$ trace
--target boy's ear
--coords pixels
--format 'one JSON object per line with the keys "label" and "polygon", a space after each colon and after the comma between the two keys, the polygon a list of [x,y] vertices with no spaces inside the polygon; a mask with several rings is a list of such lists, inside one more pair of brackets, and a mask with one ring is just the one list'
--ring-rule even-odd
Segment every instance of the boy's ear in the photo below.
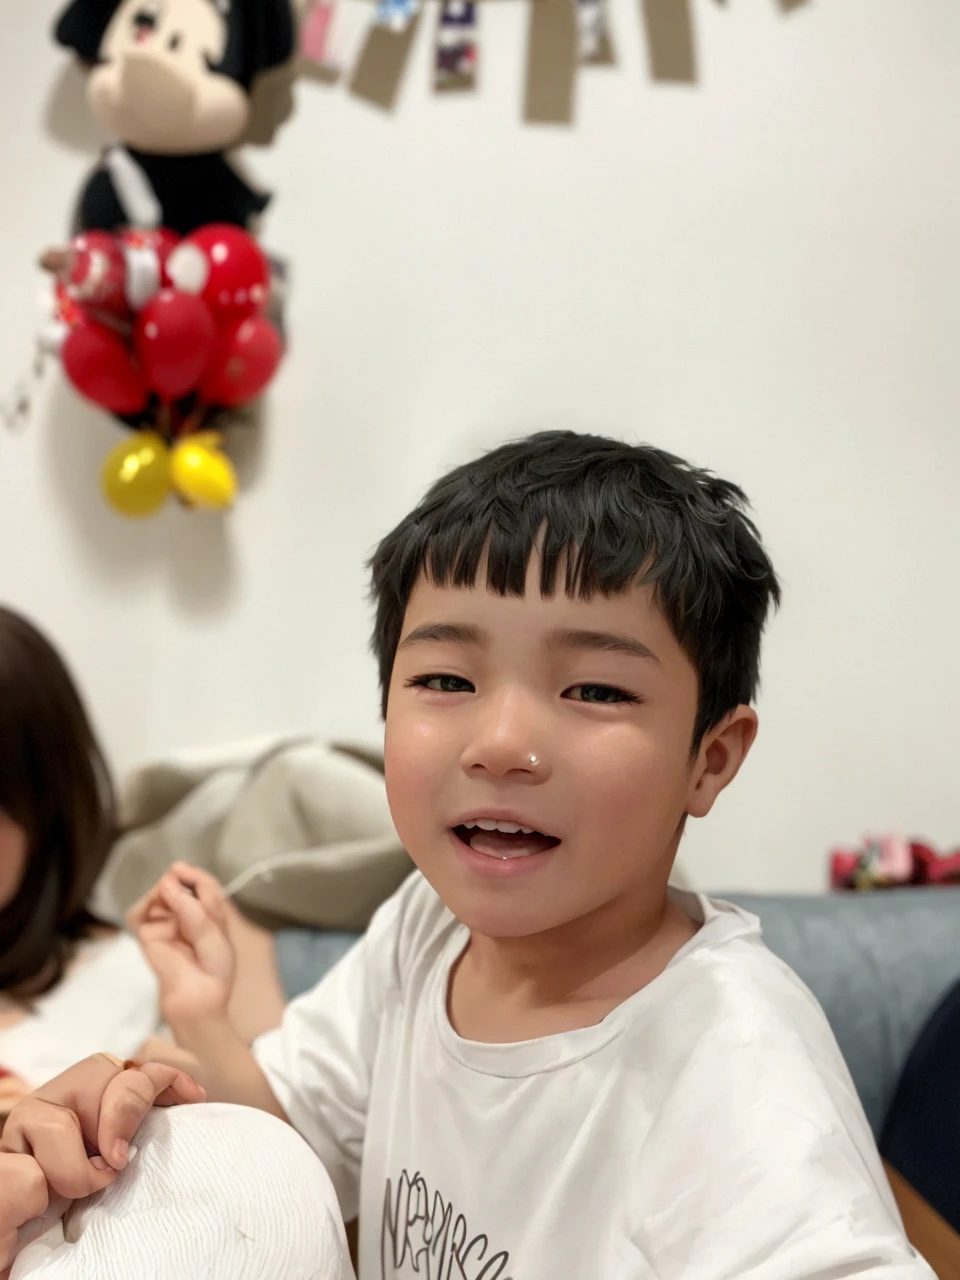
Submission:
{"label": "boy's ear", "polygon": [[690,790],[687,803],[687,814],[698,819],[707,815],[719,795],[734,779],[754,742],[758,728],[758,716],[752,707],[740,705],[728,713],[723,720],[706,734],[698,750],[692,773]]}

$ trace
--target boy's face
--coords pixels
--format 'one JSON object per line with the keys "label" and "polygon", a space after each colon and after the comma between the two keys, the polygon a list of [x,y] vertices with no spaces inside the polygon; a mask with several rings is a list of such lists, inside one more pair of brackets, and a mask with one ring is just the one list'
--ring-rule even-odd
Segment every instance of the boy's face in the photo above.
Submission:
{"label": "boy's face", "polygon": [[[735,773],[756,731],[753,711],[741,707],[690,756],[698,699],[698,675],[645,586],[588,601],[539,593],[539,560],[532,556],[525,597],[503,597],[480,585],[471,588],[437,587],[422,577],[409,601],[390,686],[386,724],[387,792],[398,833],[415,862],[454,914],[472,930],[493,937],[522,937],[555,929],[616,904],[647,911],[663,894],[686,814],[703,815]],[[535,834],[485,829],[495,824],[532,829]]]}

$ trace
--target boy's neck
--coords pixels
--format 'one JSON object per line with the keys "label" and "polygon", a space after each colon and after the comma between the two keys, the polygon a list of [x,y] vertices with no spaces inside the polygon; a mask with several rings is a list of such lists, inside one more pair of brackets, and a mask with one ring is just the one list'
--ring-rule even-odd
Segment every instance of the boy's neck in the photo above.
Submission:
{"label": "boy's neck", "polygon": [[594,912],[548,932],[520,938],[490,938],[475,932],[452,977],[449,999],[451,1019],[458,1032],[467,1039],[511,1042],[594,1024],[658,976],[681,947],[696,934],[698,926],[668,895],[666,883],[647,890],[641,903],[634,899],[613,902]]}

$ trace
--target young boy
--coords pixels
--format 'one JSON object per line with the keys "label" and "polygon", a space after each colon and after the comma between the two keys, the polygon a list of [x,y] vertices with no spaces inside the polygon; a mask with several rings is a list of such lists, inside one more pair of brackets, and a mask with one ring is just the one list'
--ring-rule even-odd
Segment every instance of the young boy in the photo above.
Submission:
{"label": "young boy", "polygon": [[795,976],[764,948],[756,919],[728,905],[668,890],[668,878],[687,819],[705,817],[753,745],[761,633],[779,586],[738,489],[661,452],[588,436],[548,432],[497,450],[447,475],[381,544],[372,561],[378,655],[386,723],[386,778],[393,819],[419,871],[377,914],[364,940],[249,1051],[226,1019],[234,966],[217,885],[202,874],[177,866],[134,913],[138,933],[161,982],[163,1010],[181,1046],[197,1056],[210,1098],[253,1105],[291,1122],[326,1165],[346,1221],[359,1218],[359,1280],[829,1280],[857,1276],[910,1280],[933,1274],[909,1247],[849,1075],[819,1006]]}

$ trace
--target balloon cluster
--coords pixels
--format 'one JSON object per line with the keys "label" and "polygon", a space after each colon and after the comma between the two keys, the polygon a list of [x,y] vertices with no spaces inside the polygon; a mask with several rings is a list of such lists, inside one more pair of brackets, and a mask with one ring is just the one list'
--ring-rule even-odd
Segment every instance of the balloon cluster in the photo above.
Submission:
{"label": "balloon cluster", "polygon": [[78,392],[136,429],[109,454],[104,472],[104,492],[113,507],[126,516],[141,517],[155,513],[174,492],[189,506],[223,509],[233,504],[237,480],[216,432],[205,429],[212,414],[254,401],[269,385],[284,354],[281,336],[264,313],[270,289],[270,266],[256,242],[239,227],[218,224],[202,227],[182,240],[170,231],[85,232],[74,239],[67,250],[50,255],[47,264],[57,274],[57,344],[66,374]]}

